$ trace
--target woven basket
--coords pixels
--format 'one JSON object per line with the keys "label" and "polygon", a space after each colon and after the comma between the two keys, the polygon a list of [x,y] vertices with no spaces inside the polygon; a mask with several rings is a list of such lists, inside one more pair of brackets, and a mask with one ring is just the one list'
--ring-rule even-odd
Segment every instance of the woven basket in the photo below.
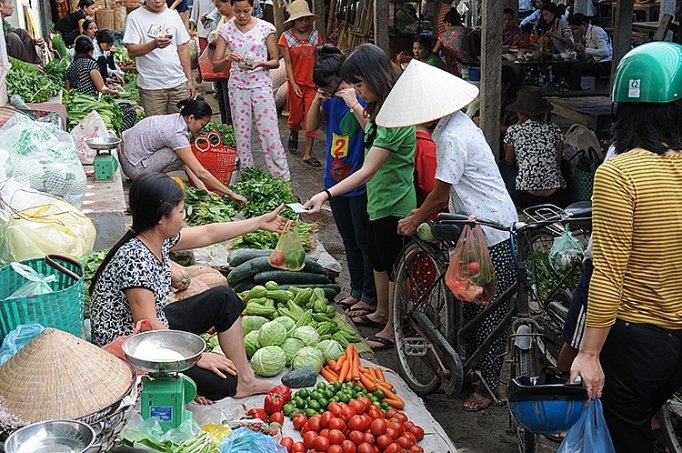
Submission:
{"label": "woven basket", "polygon": [[202,166],[207,170],[223,184],[228,185],[230,184],[232,174],[235,169],[237,158],[237,151],[235,148],[222,144],[222,139],[219,133],[215,132],[209,132],[208,134],[196,137],[191,148],[193,153]]}
{"label": "woven basket", "polygon": [[118,6],[113,9],[114,15],[114,30],[121,30],[125,28],[125,23],[127,15],[127,11],[125,7],[122,6]]}
{"label": "woven basket", "polygon": [[96,22],[98,29],[105,29],[114,30],[115,28],[114,15],[114,11],[110,9],[100,9],[102,10],[97,10],[95,16]]}
{"label": "woven basket", "polygon": [[40,324],[44,327],[51,327],[60,329],[80,337],[82,333],[83,307],[83,271],[80,265],[75,261],[65,257],[59,257],[51,255],[43,259],[32,259],[21,262],[45,276],[55,275],[56,280],[49,285],[54,292],[39,295],[7,299],[7,297],[28,281],[17,273],[8,265],[0,269],[0,338],[4,338],[9,332],[15,329],[18,325],[35,322]]}

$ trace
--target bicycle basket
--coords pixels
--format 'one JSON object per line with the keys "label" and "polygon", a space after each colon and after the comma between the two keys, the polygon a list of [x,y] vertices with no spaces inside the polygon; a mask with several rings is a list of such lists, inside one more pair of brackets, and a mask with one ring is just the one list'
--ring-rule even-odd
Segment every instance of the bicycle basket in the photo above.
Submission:
{"label": "bicycle basket", "polygon": [[236,167],[237,155],[237,149],[223,144],[220,134],[214,131],[212,131],[207,134],[196,137],[191,147],[192,152],[200,163],[205,168],[223,184],[229,185],[231,180],[232,174]]}
{"label": "bicycle basket", "polygon": [[581,384],[568,384],[566,378],[561,377],[555,368],[544,368],[538,377],[523,376],[512,379],[508,401],[509,409],[518,424],[531,432],[541,434],[554,434],[567,431],[570,427],[578,421],[585,407],[587,392]]}
{"label": "bicycle basket", "polygon": [[27,265],[43,275],[48,276],[53,275],[57,278],[49,284],[53,292],[44,294],[13,298],[7,297],[28,281],[14,271],[10,265],[5,266],[0,269],[0,338],[4,337],[19,325],[30,323],[38,323],[45,327],[53,327],[70,333],[78,337],[82,337],[83,303],[83,271],[79,263],[69,258],[49,254],[47,257],[22,261],[21,264]]}

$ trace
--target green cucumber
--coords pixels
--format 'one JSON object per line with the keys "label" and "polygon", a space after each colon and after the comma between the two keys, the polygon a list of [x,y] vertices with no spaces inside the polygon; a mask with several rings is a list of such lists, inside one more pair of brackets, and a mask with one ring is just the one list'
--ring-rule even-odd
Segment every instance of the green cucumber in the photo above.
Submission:
{"label": "green cucumber", "polygon": [[[258,273],[269,270],[274,270],[275,268],[271,266],[268,261],[268,256],[260,256],[262,257],[257,257],[243,263],[232,270],[228,275],[228,280],[231,285],[235,284],[243,280],[251,279]],[[273,279],[266,279],[262,281],[263,284],[270,280],[275,280]]]}
{"label": "green cucumber", "polygon": [[337,284],[333,283],[329,283],[325,284],[294,284],[296,285],[280,284],[278,288],[283,289],[291,290],[291,287],[294,286],[297,288],[320,288],[324,290],[326,298],[329,300],[333,300],[341,291],[341,287]]}
{"label": "green cucumber", "polygon": [[253,249],[235,249],[229,253],[228,258],[228,262],[230,267],[234,268],[254,258],[266,256],[269,256],[272,250]]}
{"label": "green cucumber", "polygon": [[266,270],[258,273],[253,278],[255,282],[263,284],[269,281],[275,281],[279,284],[326,284],[331,282],[328,277],[321,274],[301,271],[297,272],[281,270]]}

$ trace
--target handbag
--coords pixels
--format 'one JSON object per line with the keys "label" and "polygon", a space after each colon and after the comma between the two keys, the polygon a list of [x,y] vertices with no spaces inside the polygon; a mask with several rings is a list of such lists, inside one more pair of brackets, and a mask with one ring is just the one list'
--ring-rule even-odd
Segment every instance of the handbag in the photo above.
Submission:
{"label": "handbag", "polygon": [[597,168],[600,164],[600,160],[596,151],[591,146],[586,150],[580,150],[571,158],[571,162],[576,161],[573,167],[569,181],[569,191],[573,202],[582,201],[590,201],[592,197],[594,178]]}
{"label": "handbag", "polygon": [[199,73],[203,81],[213,81],[229,79],[231,63],[228,63],[222,71],[216,72],[213,69],[213,62],[215,51],[209,44],[198,58]]}

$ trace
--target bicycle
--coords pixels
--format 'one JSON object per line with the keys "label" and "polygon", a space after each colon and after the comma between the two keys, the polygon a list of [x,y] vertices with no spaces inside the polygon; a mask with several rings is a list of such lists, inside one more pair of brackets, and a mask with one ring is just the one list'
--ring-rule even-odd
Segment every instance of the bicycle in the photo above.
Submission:
{"label": "bicycle", "polygon": [[[546,215],[529,223],[519,222],[509,225],[453,214],[443,214],[430,226],[434,241],[428,241],[415,237],[403,250],[396,269],[393,308],[394,333],[401,374],[412,390],[423,397],[441,388],[448,396],[459,392],[466,375],[475,373],[495,402],[501,402],[476,369],[480,360],[491,344],[511,327],[510,341],[512,376],[532,376],[538,371],[536,365],[542,361],[556,364],[545,342],[544,332],[554,323],[559,341],[567,310],[564,303],[552,304],[541,297],[537,280],[534,243],[539,249],[546,239],[556,237],[566,224],[573,230],[584,231],[591,218],[591,208],[581,205],[570,207],[563,211],[555,206],[543,205]],[[486,226],[509,232],[515,254],[516,282],[479,314],[468,320],[464,318],[464,302],[457,301],[445,285],[444,278],[449,261],[449,251],[465,224]],[[502,306],[506,306],[503,320],[474,351],[466,352],[466,337],[483,323],[489,313]],[[537,436],[516,427],[521,453],[536,452]],[[525,213],[531,219],[540,206]],[[559,290],[552,288],[547,294],[559,294]]]}

